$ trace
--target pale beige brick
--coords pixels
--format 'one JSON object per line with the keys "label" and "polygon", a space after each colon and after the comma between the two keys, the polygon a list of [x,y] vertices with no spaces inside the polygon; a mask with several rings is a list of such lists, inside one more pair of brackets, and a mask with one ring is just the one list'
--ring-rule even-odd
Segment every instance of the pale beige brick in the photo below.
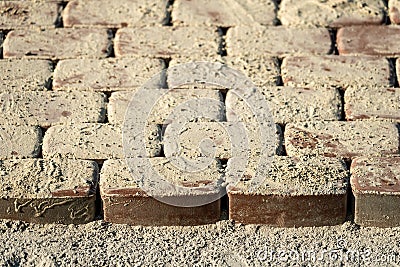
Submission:
{"label": "pale beige brick", "polygon": [[42,136],[42,132],[40,128],[36,126],[19,125],[15,126],[5,125],[0,125],[0,160],[8,159],[13,158],[25,158],[38,157],[40,152],[40,147]]}

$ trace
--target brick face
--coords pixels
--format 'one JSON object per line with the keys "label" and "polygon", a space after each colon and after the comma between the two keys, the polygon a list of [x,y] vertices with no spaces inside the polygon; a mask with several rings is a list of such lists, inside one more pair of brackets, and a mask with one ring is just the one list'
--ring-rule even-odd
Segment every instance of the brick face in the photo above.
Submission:
{"label": "brick face", "polygon": [[388,2],[389,16],[392,23],[396,24],[400,24],[400,1],[398,0],[389,0]]}
{"label": "brick face", "polygon": [[36,126],[19,125],[17,126],[4,125],[0,125],[0,160],[15,158],[19,159],[23,158],[27,158],[38,157],[40,152],[40,146],[42,138],[42,132],[40,128]]}

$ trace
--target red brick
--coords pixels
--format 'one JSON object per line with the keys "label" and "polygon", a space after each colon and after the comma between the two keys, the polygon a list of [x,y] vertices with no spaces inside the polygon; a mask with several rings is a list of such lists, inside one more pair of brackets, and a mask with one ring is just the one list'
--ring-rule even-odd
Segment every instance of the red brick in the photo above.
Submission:
{"label": "red brick", "polygon": [[42,132],[40,128],[36,126],[18,125],[17,126],[11,125],[0,125],[0,160],[15,158],[19,159],[23,158],[27,158],[38,157],[40,152],[40,146],[42,139]]}
{"label": "red brick", "polygon": [[395,24],[400,24],[400,1],[398,0],[390,0],[388,1],[388,5],[390,21]]}

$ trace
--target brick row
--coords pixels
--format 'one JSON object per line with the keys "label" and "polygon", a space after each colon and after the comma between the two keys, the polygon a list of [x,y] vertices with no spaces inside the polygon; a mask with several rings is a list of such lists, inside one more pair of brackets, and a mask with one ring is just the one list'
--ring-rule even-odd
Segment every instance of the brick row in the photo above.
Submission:
{"label": "brick row", "polygon": [[19,125],[17,126],[4,125],[0,125],[0,160],[15,158],[21,159],[22,158],[27,158],[38,157],[40,152],[40,146],[42,139],[42,132],[40,128],[36,126]]}

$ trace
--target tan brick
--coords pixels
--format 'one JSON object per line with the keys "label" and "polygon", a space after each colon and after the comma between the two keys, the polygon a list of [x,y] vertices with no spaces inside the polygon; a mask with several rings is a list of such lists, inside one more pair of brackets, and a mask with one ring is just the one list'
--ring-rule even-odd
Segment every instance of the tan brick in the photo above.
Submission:
{"label": "tan brick", "polygon": [[289,156],[312,155],[320,155],[330,157],[340,157],[346,159],[351,159],[358,156],[378,156],[395,154],[399,154],[399,133],[396,124],[388,122],[370,121],[359,121],[349,122],[338,121],[334,122],[311,122],[299,124],[288,124],[285,129],[285,141],[286,151]]}
{"label": "tan brick", "polygon": [[60,223],[69,224],[86,223],[94,220],[95,214],[95,198],[98,176],[98,167],[96,162],[71,160],[72,161],[58,161],[38,159],[26,159],[22,160],[12,160],[0,161],[0,219],[7,219],[20,220],[37,223]]}
{"label": "tan brick", "polygon": [[16,126],[4,125],[0,125],[0,160],[3,160],[13,158],[23,158],[38,157],[40,152],[40,145],[42,137],[42,132],[40,128],[36,126],[30,126],[22,125]]}
{"label": "tan brick", "polygon": [[333,56],[311,57],[288,57],[283,60],[281,68],[284,85],[304,87],[334,87],[345,90],[350,87],[367,86],[389,86],[391,78],[391,72],[389,64],[386,59],[382,58],[369,57],[341,56]]}
{"label": "tan brick", "polygon": [[76,0],[68,2],[68,3],[63,12],[63,21],[65,27],[78,27],[93,26],[113,28],[131,26],[149,25],[156,24],[161,24],[166,11],[166,1],[153,1],[149,0],[141,1],[119,0],[119,1],[96,0]]}
{"label": "tan brick", "polygon": [[370,119],[386,119],[400,121],[400,89],[396,88],[364,87],[358,87],[356,88],[351,88],[346,91],[344,96],[345,104],[344,108],[347,120]]}
{"label": "tan brick", "polygon": [[[146,83],[153,76],[162,71],[164,64],[162,60],[145,58],[125,58],[117,59],[113,58],[103,59],[75,59],[63,60],[58,63],[54,73],[53,89],[58,90],[71,89],[105,91],[132,90],[140,87]],[[160,80],[160,86],[164,82]]]}
{"label": "tan brick", "polygon": [[322,2],[318,0],[297,1],[295,0],[283,0],[280,4],[280,8],[278,16],[283,26],[309,27],[340,27],[354,25],[381,24],[385,16],[385,10],[386,8],[384,2],[379,0],[368,0],[344,1],[330,0]]}
{"label": "tan brick", "polygon": [[9,60],[0,60],[0,73],[2,73],[2,78],[0,81],[0,91],[10,91],[12,92],[30,90],[28,91],[45,90],[48,82],[52,74],[51,62],[46,60],[38,60],[16,59],[11,59]]}
{"label": "tan brick", "polygon": [[388,10],[391,23],[396,24],[400,24],[400,0],[389,0],[388,3]]}
{"label": "tan brick", "polygon": [[239,2],[232,0],[223,1],[203,0],[194,1],[184,0],[175,0],[172,12],[172,21],[174,25],[181,23],[187,25],[200,25],[219,26],[226,27],[240,25],[249,25],[257,23],[264,25],[273,25],[275,20],[275,14],[276,6],[274,1],[270,0],[265,1],[255,0],[248,0]]}
{"label": "tan brick", "polygon": [[[133,152],[131,147],[133,142],[142,142],[142,140],[130,140],[126,145],[126,150],[124,155],[122,140],[122,128],[116,125],[93,123],[83,123],[79,124],[54,126],[49,128],[46,133],[43,140],[43,157],[50,158],[56,155],[60,155],[73,158],[81,159],[102,160],[116,158],[124,158],[125,156],[132,156]],[[159,155],[161,149],[159,128],[155,125],[148,127],[145,143],[147,155],[141,155],[153,157]]]}
{"label": "tan brick", "polygon": [[58,28],[41,31],[23,30],[17,30],[9,32],[3,44],[3,52],[4,58],[30,58],[53,59],[61,59],[81,57],[88,58],[104,58],[107,54],[108,39],[106,29],[72,29]]}
{"label": "tan brick", "polygon": [[229,29],[226,36],[227,54],[230,56],[240,56],[255,55],[274,56],[301,55],[321,55],[328,54],[331,48],[331,42],[329,33],[327,29],[301,29],[278,27],[268,27],[256,26],[250,27],[242,26],[244,27],[238,26]]}
{"label": "tan brick", "polygon": [[359,26],[347,27],[339,29],[337,33],[337,47],[340,55],[369,55],[387,57],[396,57],[400,55],[400,50],[398,46],[400,39],[400,26],[389,25],[391,26]]}
{"label": "tan brick", "polygon": [[105,98],[103,94],[91,92],[61,92],[41,91],[37,92],[33,91],[27,91],[25,92],[3,93],[0,94],[0,124],[23,124],[38,125],[42,127],[48,127],[52,125],[63,123],[94,122],[104,122],[106,109]]}
{"label": "tan brick", "polygon": [[176,55],[187,55],[198,54],[203,56],[216,55],[218,51],[219,36],[215,29],[203,27],[143,27],[141,28],[124,28],[117,31],[114,42],[115,55],[119,57],[140,55],[141,56],[166,57],[167,58]]}

